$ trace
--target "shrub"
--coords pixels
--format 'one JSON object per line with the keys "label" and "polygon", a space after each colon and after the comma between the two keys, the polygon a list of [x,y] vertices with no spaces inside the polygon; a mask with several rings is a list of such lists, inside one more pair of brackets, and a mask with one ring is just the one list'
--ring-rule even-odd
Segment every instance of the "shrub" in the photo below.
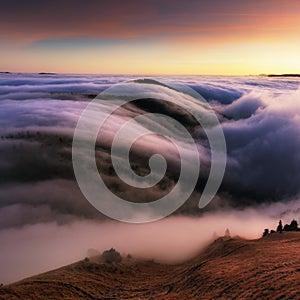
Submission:
{"label": "shrub", "polygon": [[285,231],[300,231],[299,227],[298,229],[298,224],[296,220],[295,219],[291,221],[290,225],[286,224],[283,229]]}
{"label": "shrub", "polygon": [[263,237],[267,236],[268,234],[269,236],[269,229],[265,229],[263,233]]}
{"label": "shrub", "polygon": [[230,238],[231,237],[229,229],[227,228],[225,232],[225,237]]}
{"label": "shrub", "polygon": [[111,250],[107,250],[103,252],[101,256],[104,261],[104,262],[109,263],[118,263],[122,261],[122,257],[118,251],[117,251],[113,248],[109,249]]}
{"label": "shrub", "polygon": [[98,250],[91,248],[89,249],[88,249],[87,253],[87,257],[92,257],[100,255],[100,252]]}

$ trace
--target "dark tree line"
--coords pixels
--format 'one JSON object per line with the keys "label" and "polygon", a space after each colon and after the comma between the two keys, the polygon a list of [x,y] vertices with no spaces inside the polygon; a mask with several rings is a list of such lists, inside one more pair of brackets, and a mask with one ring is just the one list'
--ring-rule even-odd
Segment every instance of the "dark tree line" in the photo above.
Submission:
{"label": "dark tree line", "polygon": [[[288,232],[291,231],[300,231],[300,228],[298,226],[298,222],[294,219],[293,219],[290,224],[285,224],[283,227],[282,222],[281,220],[280,220],[276,230],[276,232],[282,233],[284,231]],[[264,237],[270,234],[275,233],[275,231],[273,230],[269,231],[269,229],[265,229],[263,233],[263,237]]]}

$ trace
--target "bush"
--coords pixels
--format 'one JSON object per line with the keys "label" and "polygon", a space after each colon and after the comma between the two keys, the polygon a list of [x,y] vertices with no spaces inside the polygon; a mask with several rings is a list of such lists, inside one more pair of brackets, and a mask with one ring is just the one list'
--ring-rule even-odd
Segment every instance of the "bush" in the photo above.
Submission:
{"label": "bush", "polygon": [[263,233],[263,237],[264,237],[269,235],[269,229],[265,229]]}
{"label": "bush", "polygon": [[286,231],[300,231],[299,227],[298,229],[298,224],[296,220],[292,220],[289,226],[288,224],[285,225],[283,230]]}
{"label": "bush", "polygon": [[118,251],[117,251],[113,248],[109,249],[111,250],[107,250],[102,253],[101,258],[102,258],[104,262],[109,263],[118,263],[122,261],[122,257]]}
{"label": "bush", "polygon": [[95,249],[92,248],[88,249],[87,253],[87,257],[92,257],[99,256],[100,255],[100,251],[99,251]]}
{"label": "bush", "polygon": [[226,238],[230,238],[231,236],[229,229],[227,228],[225,232],[225,236]]}

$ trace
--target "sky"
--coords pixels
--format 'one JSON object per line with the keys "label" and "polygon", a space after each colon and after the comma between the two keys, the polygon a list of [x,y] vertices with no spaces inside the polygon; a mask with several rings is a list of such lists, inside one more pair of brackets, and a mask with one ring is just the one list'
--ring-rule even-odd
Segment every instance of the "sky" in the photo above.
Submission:
{"label": "sky", "polygon": [[233,0],[187,1],[169,0],[139,1],[135,0],[121,1],[84,0],[42,1],[31,0],[25,1],[10,0],[0,2],[0,71],[25,72],[42,72],[106,74],[211,74],[240,75],[270,73],[300,73],[300,2],[296,0],[259,0],[247,1]]}

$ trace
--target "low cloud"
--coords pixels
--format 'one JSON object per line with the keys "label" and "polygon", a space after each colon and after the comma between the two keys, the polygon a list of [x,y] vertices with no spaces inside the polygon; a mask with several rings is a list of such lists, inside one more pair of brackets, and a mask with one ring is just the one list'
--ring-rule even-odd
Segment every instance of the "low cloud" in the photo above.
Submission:
{"label": "low cloud", "polygon": [[[180,80],[199,91],[209,102],[220,118],[227,143],[228,159],[224,180],[219,193],[206,209],[201,211],[196,206],[209,173],[210,159],[208,143],[200,126],[194,126],[194,120],[184,111],[177,108],[188,106],[202,115],[209,112],[200,100],[187,101],[179,92],[175,101],[179,107],[172,107],[158,101],[153,107],[148,102],[125,107],[117,112],[106,126],[105,137],[97,140],[96,158],[103,163],[101,175],[117,194],[137,202],[152,201],[173,188],[178,176],[178,154],[172,144],[156,134],[136,143],[136,151],[132,159],[138,172],[145,174],[150,170],[146,157],[158,152],[167,157],[169,162],[167,172],[160,186],[148,190],[131,188],[119,180],[112,169],[108,151],[114,132],[127,120],[141,113],[163,111],[165,115],[173,116],[186,126],[198,144],[202,169],[196,191],[188,202],[177,212],[177,216],[151,224],[138,225],[120,224],[109,220],[95,209],[83,196],[75,180],[72,167],[71,154],[72,137],[78,118],[90,99],[105,88],[128,78],[115,76],[35,75],[1,75],[0,106],[0,262],[1,275],[0,281],[9,282],[75,261],[84,257],[88,248],[95,248],[100,251],[113,247],[125,254],[130,253],[138,257],[152,258],[167,262],[178,262],[191,257],[209,242],[214,231],[221,236],[227,227],[235,234],[250,238],[258,238],[265,227],[275,227],[279,217],[286,223],[292,218],[299,218],[300,168],[300,130],[299,81],[258,77],[187,77]],[[173,130],[171,124],[145,122],[135,123],[128,135],[147,129],[150,134],[151,128],[160,127],[167,133]],[[161,96],[170,97],[171,93],[160,86],[152,96],[159,100]],[[193,154],[187,144],[178,140],[187,155]],[[99,114],[105,113],[105,106],[99,105]],[[166,94],[159,94],[164,90]]]}
{"label": "low cloud", "polygon": [[276,228],[280,216],[279,212],[290,210],[288,215],[283,216],[283,222],[290,222],[289,217],[294,214],[290,208],[299,207],[299,200],[291,203],[272,206],[262,206],[256,209],[250,208],[238,211],[230,210],[204,214],[201,218],[194,218],[181,216],[168,218],[154,223],[134,225],[110,221],[102,222],[83,220],[61,225],[53,222],[41,223],[20,228],[0,230],[0,248],[1,252],[0,261],[0,270],[1,268],[0,282],[8,283],[80,260],[87,256],[88,249],[92,248],[101,252],[114,247],[123,255],[131,254],[134,258],[149,259],[165,263],[179,263],[193,257],[213,240],[213,235],[223,236],[227,227],[230,231],[232,236],[238,236],[246,238],[259,238],[265,228]]}
{"label": "low cloud", "polygon": [[[227,166],[224,186],[228,185],[229,190],[233,193],[243,194],[251,198],[251,196],[258,201],[269,200],[282,200],[288,197],[297,195],[300,191],[300,176],[298,170],[300,163],[300,156],[299,152],[300,142],[300,128],[299,124],[300,112],[300,107],[299,103],[300,93],[299,91],[288,94],[280,95],[266,95],[242,97],[223,109],[225,114],[229,114],[237,120],[224,122],[223,127],[228,149],[228,162]],[[246,116],[247,112],[252,112],[250,116]]]}

